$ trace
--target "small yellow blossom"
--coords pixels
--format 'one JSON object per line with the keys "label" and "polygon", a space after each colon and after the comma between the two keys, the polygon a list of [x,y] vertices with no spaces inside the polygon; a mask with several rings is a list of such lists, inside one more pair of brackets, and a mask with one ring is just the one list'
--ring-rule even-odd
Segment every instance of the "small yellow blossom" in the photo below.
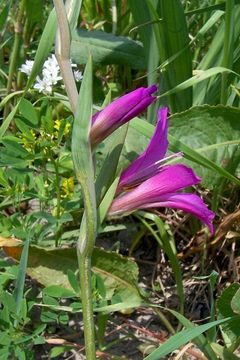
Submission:
{"label": "small yellow blossom", "polygon": [[32,140],[31,141],[28,137],[23,134],[21,135],[23,146],[26,150],[30,152],[34,149],[35,143],[37,139],[36,133],[31,129],[30,132],[32,136]]}
{"label": "small yellow blossom", "polygon": [[[61,124],[61,120],[60,119],[56,119],[54,124],[54,128],[57,130],[55,134],[57,136],[60,129]],[[68,133],[69,133],[71,125],[72,124],[68,123],[65,125],[64,132],[65,137]]]}
{"label": "small yellow blossom", "polygon": [[62,198],[72,198],[74,190],[74,181],[73,177],[69,177],[71,178],[65,179],[63,180],[61,188],[62,192]]}

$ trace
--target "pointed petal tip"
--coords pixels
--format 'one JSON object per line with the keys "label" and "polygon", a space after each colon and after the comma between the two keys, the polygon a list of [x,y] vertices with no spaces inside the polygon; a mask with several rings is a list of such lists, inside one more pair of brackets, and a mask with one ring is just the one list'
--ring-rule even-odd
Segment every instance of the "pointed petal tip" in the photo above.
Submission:
{"label": "pointed petal tip", "polygon": [[157,91],[158,89],[157,85],[156,84],[152,84],[154,85],[151,85],[147,88],[146,89],[149,94],[151,94]]}

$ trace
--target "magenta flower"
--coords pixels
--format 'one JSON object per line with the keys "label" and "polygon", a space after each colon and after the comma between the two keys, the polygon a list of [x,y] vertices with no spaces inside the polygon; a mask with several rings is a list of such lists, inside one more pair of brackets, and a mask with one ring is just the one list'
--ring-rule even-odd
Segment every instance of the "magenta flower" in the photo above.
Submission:
{"label": "magenta flower", "polygon": [[[127,169],[122,172],[117,189],[117,193],[127,189],[135,186],[152,176],[156,174],[162,163],[165,161],[164,157],[167,151],[168,146],[167,133],[168,129],[168,125],[167,118],[168,108],[165,107],[159,110],[158,116],[159,120],[157,123],[154,133],[150,142],[146,149]],[[174,156],[178,156],[180,154],[174,154]]]}
{"label": "magenta flower", "polygon": [[193,171],[192,169],[182,164],[172,165],[162,165],[167,149],[168,145],[167,136],[167,108],[162,108],[158,114],[158,122],[152,138],[147,148],[122,174],[120,178],[117,193],[126,190],[130,190],[119,195],[113,202],[108,212],[109,216],[122,215],[140,209],[167,207],[178,209],[191,213],[207,225],[212,233],[214,231],[212,223],[215,215],[212,211],[210,211],[200,197],[196,195],[187,193],[178,192],[186,187],[198,184],[201,180]]}
{"label": "magenta flower", "polygon": [[110,134],[119,127],[124,124],[131,119],[138,115],[143,111],[151,104],[157,99],[152,94],[158,90],[155,84],[147,88],[142,87],[135,90],[117,99],[110,104],[105,108],[94,115],[92,119],[92,125],[90,133],[90,138],[92,146],[94,147],[106,138]]}

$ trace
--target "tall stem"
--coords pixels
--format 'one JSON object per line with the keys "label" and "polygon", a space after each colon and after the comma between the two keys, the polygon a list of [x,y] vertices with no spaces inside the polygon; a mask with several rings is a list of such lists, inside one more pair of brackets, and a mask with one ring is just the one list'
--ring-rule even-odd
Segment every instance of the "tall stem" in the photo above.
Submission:
{"label": "tall stem", "polygon": [[58,22],[58,33],[56,41],[56,55],[58,59],[66,90],[68,95],[72,110],[75,115],[73,127],[72,144],[72,155],[76,176],[81,186],[84,202],[85,211],[82,219],[77,247],[77,251],[79,267],[81,295],[83,315],[84,333],[86,356],[88,360],[95,360],[95,338],[92,299],[91,272],[91,259],[96,236],[97,220],[96,199],[94,181],[94,168],[92,158],[91,145],[89,139],[90,124],[92,115],[92,62],[91,57],[86,65],[84,77],[81,87],[79,97],[71,68],[70,55],[70,34],[68,21],[64,4],[62,0],[53,0],[55,6]]}
{"label": "tall stem", "polygon": [[60,183],[59,164],[58,160],[55,161],[54,157],[50,155],[50,157],[52,160],[54,166],[56,178],[56,192],[57,198],[56,213],[56,217],[58,221],[58,225],[56,234],[55,235],[55,245],[57,248],[59,244],[59,240],[62,232],[61,227],[61,225],[59,225],[59,221],[61,214],[61,194]]}
{"label": "tall stem", "polygon": [[70,58],[70,34],[68,21],[66,12],[63,0],[53,0],[57,16],[58,22],[58,28],[56,38],[55,51],[65,86],[66,90],[73,113],[75,113],[77,104],[78,93],[72,69]]}
{"label": "tall stem", "polygon": [[91,256],[86,257],[81,255],[78,249],[78,257],[80,276],[80,282],[81,294],[84,328],[85,349],[86,359],[91,360],[95,359],[95,333],[93,317],[92,300],[91,271]]}

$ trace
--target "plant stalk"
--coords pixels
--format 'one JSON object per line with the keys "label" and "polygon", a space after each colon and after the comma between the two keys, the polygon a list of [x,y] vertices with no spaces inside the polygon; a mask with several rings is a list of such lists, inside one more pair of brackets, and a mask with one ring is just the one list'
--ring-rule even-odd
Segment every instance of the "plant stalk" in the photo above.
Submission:
{"label": "plant stalk", "polygon": [[91,272],[91,256],[83,256],[78,249],[78,254],[79,272],[80,280],[81,296],[83,317],[84,327],[85,352],[87,360],[95,360],[95,332],[93,316],[92,299],[92,295]]}
{"label": "plant stalk", "polygon": [[72,70],[70,59],[70,34],[68,21],[63,0],[53,0],[55,6],[58,22],[58,33],[56,39],[56,53],[66,90],[72,110],[75,115],[73,127],[72,146],[72,152],[74,167],[76,172],[76,176],[81,186],[84,202],[85,211],[82,220],[80,228],[80,232],[77,244],[77,252],[79,267],[81,295],[83,315],[84,331],[86,358],[89,360],[95,360],[95,337],[93,313],[92,298],[91,269],[91,258],[95,242],[97,225],[96,199],[94,181],[94,168],[92,158],[91,145],[89,139],[89,131],[92,114],[92,62],[91,58],[86,66],[85,71],[86,75],[83,80],[79,96],[77,90]]}
{"label": "plant stalk", "polygon": [[56,37],[55,52],[59,65],[65,86],[66,90],[73,113],[75,113],[77,104],[78,93],[73,73],[70,58],[70,46],[71,40],[68,21],[66,12],[63,0],[53,0],[56,12],[58,23],[58,28]]}

